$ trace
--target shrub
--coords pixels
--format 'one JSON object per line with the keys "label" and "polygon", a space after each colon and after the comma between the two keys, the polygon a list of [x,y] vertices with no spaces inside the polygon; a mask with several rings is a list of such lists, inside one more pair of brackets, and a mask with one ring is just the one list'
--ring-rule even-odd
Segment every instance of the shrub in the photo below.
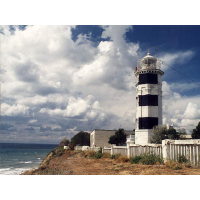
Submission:
{"label": "shrub", "polygon": [[148,165],[152,165],[157,163],[161,163],[159,164],[163,163],[162,157],[161,159],[160,156],[158,156],[154,154],[150,153],[152,154],[143,154],[143,155],[140,161],[142,164]]}
{"label": "shrub", "polygon": [[69,144],[69,140],[65,138],[66,139],[64,139],[61,141],[59,146],[62,147],[70,145]]}
{"label": "shrub", "polygon": [[135,164],[142,163],[140,164],[150,165],[157,164],[157,163],[161,164],[163,163],[163,159],[159,156],[152,153],[150,154],[145,154],[138,156],[132,157],[130,161],[132,165],[133,164]]}
{"label": "shrub", "polygon": [[135,156],[130,159],[131,164],[138,164],[140,161],[142,157],[143,156]]}
{"label": "shrub", "polygon": [[88,157],[94,159],[100,159],[101,158],[103,154],[99,151],[98,152],[92,151],[88,151]]}
{"label": "shrub", "polygon": [[111,157],[111,159],[117,159],[122,155],[120,154],[113,154]]}
{"label": "shrub", "polygon": [[102,153],[98,152],[98,154],[97,152],[95,158],[98,159],[100,159],[102,157]]}
{"label": "shrub", "polygon": [[177,160],[179,164],[180,163],[187,163],[188,161],[184,155],[179,155]]}
{"label": "shrub", "polygon": [[88,151],[88,157],[91,158],[95,158],[96,156],[96,152],[94,151]]}
{"label": "shrub", "polygon": [[56,157],[60,156],[64,153],[65,149],[61,148],[62,147],[58,147],[52,151],[54,157]]}

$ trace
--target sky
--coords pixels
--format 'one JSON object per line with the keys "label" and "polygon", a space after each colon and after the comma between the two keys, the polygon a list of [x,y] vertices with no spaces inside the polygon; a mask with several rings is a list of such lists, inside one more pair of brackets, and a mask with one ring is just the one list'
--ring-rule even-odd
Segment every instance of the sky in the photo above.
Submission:
{"label": "sky", "polygon": [[175,128],[189,134],[195,127],[200,119],[200,82],[199,78],[200,70],[199,66],[200,48],[200,26],[143,25],[101,26],[94,25],[82,26],[17,26],[2,26],[0,31],[1,37],[1,129],[0,142],[36,143],[58,143],[65,138],[69,139],[80,131],[92,131],[96,129],[107,129],[112,130],[120,127],[129,130],[135,129],[135,82],[134,71],[138,60],[145,56],[149,48],[151,55],[155,56],[155,49],[159,46],[157,57],[165,63],[160,67],[164,72],[162,85],[163,95],[163,124],[173,124]]}

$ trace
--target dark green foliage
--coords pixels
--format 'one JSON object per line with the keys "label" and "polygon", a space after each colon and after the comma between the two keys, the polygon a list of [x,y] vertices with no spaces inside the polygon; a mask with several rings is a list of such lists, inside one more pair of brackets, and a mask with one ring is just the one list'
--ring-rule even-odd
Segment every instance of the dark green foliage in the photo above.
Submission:
{"label": "dark green foliage", "polygon": [[115,145],[120,146],[126,143],[126,135],[124,131],[124,129],[119,128],[115,133],[115,135],[111,136],[109,139],[108,143],[111,144],[117,144]]}
{"label": "dark green foliage", "polygon": [[63,147],[64,146],[68,146],[69,144],[69,140],[65,138],[66,139],[64,139],[61,141],[59,146]]}
{"label": "dark green foliage", "polygon": [[88,153],[88,157],[92,159],[100,159],[103,155],[100,151],[96,152],[94,151],[89,151]]}
{"label": "dark green foliage", "polygon": [[112,154],[111,159],[116,159],[116,157],[117,156],[113,155]]}
{"label": "dark green foliage", "polygon": [[137,164],[139,163],[147,165],[153,165],[157,163],[163,164],[161,163],[163,163],[163,159],[159,156],[152,153],[148,154],[144,154],[139,156],[132,157],[130,161],[132,165],[133,164]]}
{"label": "dark green foliage", "polygon": [[101,152],[97,152],[95,157],[96,159],[100,159],[102,157],[102,153]]}
{"label": "dark green foliage", "polygon": [[180,163],[187,163],[188,161],[184,155],[179,155],[177,160],[179,164]]}
{"label": "dark green foliage", "polygon": [[198,122],[198,124],[195,129],[193,129],[192,135],[192,139],[200,139],[200,122]]}
{"label": "dark green foliage", "polygon": [[161,144],[162,142],[162,140],[167,139],[176,139],[176,140],[180,139],[180,135],[174,128],[168,129],[167,128],[165,125],[157,125],[159,126],[154,126],[153,129],[153,134],[150,140],[151,143],[157,144]]}
{"label": "dark green foliage", "polygon": [[54,157],[56,157],[61,156],[64,152],[66,150],[61,147],[59,147],[55,148],[52,152]]}
{"label": "dark green foliage", "polygon": [[153,129],[153,134],[150,140],[151,143],[157,144],[161,144],[162,142],[162,140],[167,139],[167,130],[166,126],[162,125],[157,125],[159,126],[154,126]]}
{"label": "dark green foliage", "polygon": [[180,139],[180,135],[174,128],[170,128],[172,129],[167,130],[167,134],[168,138],[166,139],[171,139],[176,140]]}
{"label": "dark green foliage", "polygon": [[131,164],[138,164],[140,161],[142,157],[143,156],[134,156],[136,157],[132,157],[130,160]]}
{"label": "dark green foliage", "polygon": [[77,133],[72,139],[71,137],[71,143],[72,141],[75,146],[77,146],[75,145],[86,146],[90,146],[90,134],[89,134],[86,132],[80,131],[82,132]]}

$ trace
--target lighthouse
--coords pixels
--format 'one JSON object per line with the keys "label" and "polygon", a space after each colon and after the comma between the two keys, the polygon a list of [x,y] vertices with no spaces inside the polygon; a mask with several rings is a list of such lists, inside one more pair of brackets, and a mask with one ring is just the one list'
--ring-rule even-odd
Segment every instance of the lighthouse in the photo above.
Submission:
{"label": "lighthouse", "polygon": [[135,144],[148,144],[153,133],[152,128],[157,125],[162,125],[162,76],[164,73],[160,68],[162,63],[156,58],[147,53],[147,56],[143,57],[142,59],[138,61],[137,66],[135,71],[136,81],[136,119],[135,140]]}

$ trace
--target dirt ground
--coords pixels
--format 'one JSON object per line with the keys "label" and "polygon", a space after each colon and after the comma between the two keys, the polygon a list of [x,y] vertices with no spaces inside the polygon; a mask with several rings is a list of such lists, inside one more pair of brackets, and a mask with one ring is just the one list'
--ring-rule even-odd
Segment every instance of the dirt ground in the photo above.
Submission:
{"label": "dirt ground", "polygon": [[99,159],[89,158],[86,152],[82,152],[65,150],[62,155],[57,156],[49,155],[43,162],[38,169],[34,169],[27,171],[22,174],[27,175],[200,175],[200,167],[193,167],[189,165],[179,164],[179,169],[174,169],[175,163],[169,164],[148,165],[136,164],[131,164],[130,161],[125,161],[122,159],[113,159],[104,157]]}

